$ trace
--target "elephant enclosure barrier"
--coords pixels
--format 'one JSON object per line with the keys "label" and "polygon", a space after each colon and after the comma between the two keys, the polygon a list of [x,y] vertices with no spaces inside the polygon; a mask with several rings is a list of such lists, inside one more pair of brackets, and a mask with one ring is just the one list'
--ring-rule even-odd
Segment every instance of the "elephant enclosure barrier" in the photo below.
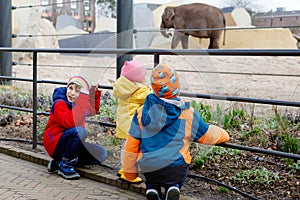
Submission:
{"label": "elephant enclosure barrier", "polygon": [[[0,76],[0,79],[8,81],[23,81],[32,83],[33,101],[33,109],[28,109],[15,107],[4,105],[0,105],[0,107],[9,109],[18,110],[26,112],[31,112],[33,115],[33,123],[32,127],[33,141],[32,139],[33,148],[36,148],[37,144],[37,115],[48,115],[47,111],[37,111],[37,104],[38,84],[66,84],[62,82],[50,80],[38,80],[37,75],[39,54],[43,53],[50,54],[58,53],[69,54],[90,54],[113,55],[122,55],[126,54],[137,55],[153,55],[153,66],[160,62],[161,56],[216,56],[283,56],[288,57],[293,56],[300,57],[300,50],[295,50],[283,49],[275,50],[271,49],[267,50],[253,49],[254,50],[242,49],[220,50],[172,50],[150,49],[140,49],[136,50],[128,49],[24,49],[4,48],[0,48],[0,52],[27,52],[32,53],[33,60],[32,61],[32,79],[11,77],[5,76]],[[181,94],[183,97],[196,99],[197,98],[208,99],[231,102],[243,102],[257,104],[273,105],[295,107],[300,107],[300,102],[296,101],[289,101],[242,97],[234,96],[227,96],[211,94],[194,93],[186,92],[183,90]],[[250,147],[228,143],[221,144],[222,147],[237,149],[272,155],[300,160],[299,155]],[[105,126],[113,127],[116,125],[97,121],[89,121],[89,123],[96,123]],[[100,85],[100,89],[107,89],[111,90],[113,86],[107,85]],[[298,77],[300,76],[294,75]]]}

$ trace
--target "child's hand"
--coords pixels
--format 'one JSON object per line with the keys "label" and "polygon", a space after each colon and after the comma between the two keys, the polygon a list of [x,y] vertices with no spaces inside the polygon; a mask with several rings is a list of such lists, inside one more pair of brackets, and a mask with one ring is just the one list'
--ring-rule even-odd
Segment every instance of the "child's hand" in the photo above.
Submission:
{"label": "child's hand", "polygon": [[99,85],[101,84],[97,83],[95,87],[95,91],[97,91],[99,89]]}
{"label": "child's hand", "polygon": [[90,93],[94,93],[98,90],[99,84],[97,83],[96,85],[92,86],[91,87],[89,91]]}

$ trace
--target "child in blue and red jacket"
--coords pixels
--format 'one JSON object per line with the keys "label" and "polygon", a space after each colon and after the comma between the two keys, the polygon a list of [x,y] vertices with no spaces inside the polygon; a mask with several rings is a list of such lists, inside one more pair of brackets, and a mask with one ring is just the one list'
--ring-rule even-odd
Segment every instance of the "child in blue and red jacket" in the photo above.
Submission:
{"label": "child in blue and red jacket", "polygon": [[[122,168],[126,179],[131,180],[137,178],[137,168],[139,167],[146,180],[146,196],[148,200],[158,200],[162,199],[171,200],[178,200],[180,195],[180,189],[183,185],[187,177],[191,160],[191,156],[189,150],[190,143],[194,141],[208,145],[223,143],[229,141],[229,135],[225,130],[219,127],[205,123],[197,111],[190,107],[189,103],[181,101],[178,96],[180,91],[179,77],[175,70],[163,64],[158,64],[152,71],[150,81],[154,94],[149,94],[146,98],[143,106],[139,108],[133,118],[125,144],[125,149]],[[164,195],[161,190],[162,187],[165,188]]]}
{"label": "child in blue and red jacket", "polygon": [[92,87],[87,79],[81,76],[74,76],[69,79],[66,87],[60,87],[55,89],[53,93],[53,104],[51,110],[49,119],[45,128],[44,135],[43,144],[48,154],[53,160],[50,161],[48,165],[48,171],[52,173],[58,170],[57,173],[66,179],[77,179],[81,176],[76,172],[75,167],[79,166],[99,164],[107,159],[107,150],[98,145],[85,142],[85,138],[88,136],[85,128],[86,117],[94,115],[99,112],[100,106],[101,91],[98,90],[98,86],[94,86]]}

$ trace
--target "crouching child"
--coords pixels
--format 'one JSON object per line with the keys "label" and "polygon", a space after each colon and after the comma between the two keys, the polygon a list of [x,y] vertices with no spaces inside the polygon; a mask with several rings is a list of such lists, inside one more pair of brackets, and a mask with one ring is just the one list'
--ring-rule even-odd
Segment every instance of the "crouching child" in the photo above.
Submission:
{"label": "crouching child", "polygon": [[43,144],[49,156],[53,159],[48,164],[48,171],[51,173],[55,172],[59,175],[66,179],[79,179],[80,175],[76,171],[76,167],[81,167],[85,165],[96,165],[101,163],[107,159],[107,153],[106,149],[98,145],[85,142],[87,136],[87,132],[85,128],[86,117],[95,115],[99,112],[100,106],[101,91],[98,90],[98,86],[92,86],[87,79],[81,76],[74,76],[69,79],[66,87],[55,88],[52,98],[53,98],[53,103],[48,121],[45,128],[44,133]]}
{"label": "crouching child", "polygon": [[[202,144],[211,145],[217,144],[229,141],[229,134],[223,129],[214,125],[210,125],[205,123],[197,111],[190,107],[189,103],[181,101],[179,97],[180,89],[179,76],[175,70],[163,64],[158,64],[152,71],[150,81],[154,94],[149,94],[146,98],[143,106],[139,108],[133,118],[125,144],[125,148],[122,168],[126,179],[132,180],[136,178],[138,174],[137,168],[140,168],[141,172],[145,177],[146,191],[146,196],[148,200],[158,200],[162,199],[171,200],[178,200],[180,195],[180,189],[183,185],[187,177],[189,170],[189,165],[192,159],[189,150],[190,143],[194,141]],[[160,191],[162,187],[165,191]]]}

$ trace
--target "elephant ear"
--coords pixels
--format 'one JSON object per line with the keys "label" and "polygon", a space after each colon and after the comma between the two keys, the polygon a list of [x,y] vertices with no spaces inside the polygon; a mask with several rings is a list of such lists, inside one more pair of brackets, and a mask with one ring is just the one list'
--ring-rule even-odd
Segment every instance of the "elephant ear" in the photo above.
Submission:
{"label": "elephant ear", "polygon": [[165,10],[164,14],[165,16],[164,17],[166,21],[170,21],[174,18],[175,14],[173,7],[166,7]]}

